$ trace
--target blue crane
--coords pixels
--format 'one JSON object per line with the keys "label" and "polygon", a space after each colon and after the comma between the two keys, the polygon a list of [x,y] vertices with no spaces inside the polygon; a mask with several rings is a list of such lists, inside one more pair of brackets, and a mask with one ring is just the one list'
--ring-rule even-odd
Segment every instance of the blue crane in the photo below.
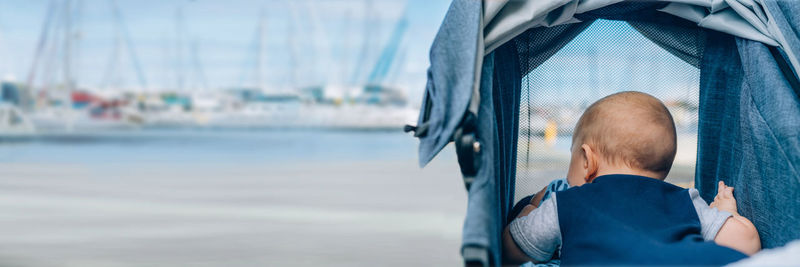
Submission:
{"label": "blue crane", "polygon": [[367,80],[367,84],[376,85],[384,82],[398,53],[397,53],[408,25],[407,17],[405,11],[396,24],[388,42],[381,53]]}

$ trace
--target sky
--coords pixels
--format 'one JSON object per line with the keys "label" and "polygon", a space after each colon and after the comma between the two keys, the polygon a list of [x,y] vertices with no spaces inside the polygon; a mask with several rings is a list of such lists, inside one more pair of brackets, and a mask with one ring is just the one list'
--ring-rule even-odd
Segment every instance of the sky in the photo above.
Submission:
{"label": "sky", "polygon": [[[223,1],[205,0],[117,0],[121,21],[126,27],[132,48],[141,67],[147,88],[178,87],[183,76],[183,88],[218,88],[250,85],[261,81],[277,87],[318,85],[331,82],[345,84],[364,79],[388,41],[399,19],[404,15],[409,25],[398,50],[395,69],[386,79],[420,92],[425,84],[425,71],[428,65],[428,49],[449,5],[446,0],[375,0],[328,0],[256,1],[234,0]],[[71,44],[74,48],[71,70],[79,85],[90,87],[141,87],[130,51],[114,16],[111,0],[73,0],[73,28],[77,36]],[[0,75],[23,82],[30,74],[50,1],[40,0],[0,0]],[[48,75],[47,67],[61,71],[63,54],[55,51],[55,56],[43,56],[35,73],[38,80]],[[261,75],[257,75],[257,28],[264,24],[264,44]],[[64,22],[56,15],[51,15],[53,21]],[[64,44],[49,37],[51,44]]]}
{"label": "sky", "polygon": [[604,96],[620,91],[645,91],[665,101],[679,100],[697,104],[699,92],[699,70],[666,51],[639,33],[625,22],[620,21],[598,20],[590,26],[522,80],[523,89],[531,89],[535,91],[531,98],[532,103],[550,104],[567,103],[586,106]]}
{"label": "sky", "polygon": [[[405,89],[411,103],[418,103],[424,90],[428,65],[428,50],[449,6],[447,0],[290,0],[257,1],[235,0],[219,1],[211,0],[72,0],[75,36],[71,73],[79,86],[112,90],[116,88],[183,88],[187,90],[226,88],[262,84],[275,88],[293,88],[309,86],[363,84],[389,41],[399,20],[406,18],[409,25],[400,40],[392,70],[382,81]],[[620,90],[646,90],[668,99],[689,95],[688,99],[696,99],[698,71],[647,40],[624,22],[600,21],[593,25],[522,81],[525,87],[544,89],[535,94],[534,102],[571,101],[581,103]],[[59,79],[63,53],[45,54],[33,72],[34,55],[42,33],[50,0],[0,0],[0,77],[25,81],[31,73],[35,74],[34,86],[40,86],[47,81]],[[139,79],[130,51],[134,51],[144,79]],[[263,25],[263,49],[258,48],[258,28]],[[118,21],[113,14],[113,3],[117,3],[121,15]],[[63,44],[57,40],[51,35],[48,45]],[[127,30],[130,43],[124,42],[123,28]],[[53,21],[62,22],[59,15],[50,15]],[[262,51],[260,72],[258,51]],[[62,5],[66,0],[51,2]],[[52,26],[57,30],[62,23]]]}

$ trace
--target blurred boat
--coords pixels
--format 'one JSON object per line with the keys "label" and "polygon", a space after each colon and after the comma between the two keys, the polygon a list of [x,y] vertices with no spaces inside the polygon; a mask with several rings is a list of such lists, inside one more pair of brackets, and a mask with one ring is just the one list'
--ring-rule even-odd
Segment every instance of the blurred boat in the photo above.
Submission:
{"label": "blurred boat", "polygon": [[114,111],[103,111],[102,115],[85,110],[64,110],[46,109],[29,114],[30,121],[35,125],[38,132],[47,133],[80,132],[98,132],[140,129],[143,120],[140,116],[120,110]]}
{"label": "blurred boat", "polygon": [[389,129],[401,129],[403,125],[412,122],[416,117],[416,110],[408,108],[404,105],[386,105],[353,100],[345,101],[326,99],[313,100],[294,93],[283,93],[261,94],[249,92],[247,98],[243,101],[226,108],[204,112],[206,119],[203,123],[198,123],[198,126],[214,128],[278,128],[289,129],[294,128],[376,130]]}
{"label": "blurred boat", "polygon": [[27,117],[16,107],[7,103],[0,103],[0,136],[4,137],[11,136],[23,136],[35,134],[35,127]]}

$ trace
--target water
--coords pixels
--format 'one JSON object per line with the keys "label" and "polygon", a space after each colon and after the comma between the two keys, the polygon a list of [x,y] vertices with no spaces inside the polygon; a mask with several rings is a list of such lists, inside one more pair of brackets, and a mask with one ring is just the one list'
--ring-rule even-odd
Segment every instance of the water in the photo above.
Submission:
{"label": "water", "polygon": [[148,131],[112,133],[64,135],[48,136],[19,142],[0,144],[0,162],[41,163],[69,163],[92,164],[112,162],[125,163],[184,163],[203,164],[207,163],[276,164],[301,161],[306,163],[369,160],[416,160],[416,147],[418,142],[412,136],[399,132],[315,131],[252,131],[244,130],[232,131],[148,130]]}
{"label": "water", "polygon": [[244,131],[147,131],[141,132],[46,137],[20,142],[0,144],[0,236],[0,266],[295,266],[456,265],[460,263],[460,235],[467,199],[451,148],[424,170],[418,168],[416,152],[417,140],[397,132]]}

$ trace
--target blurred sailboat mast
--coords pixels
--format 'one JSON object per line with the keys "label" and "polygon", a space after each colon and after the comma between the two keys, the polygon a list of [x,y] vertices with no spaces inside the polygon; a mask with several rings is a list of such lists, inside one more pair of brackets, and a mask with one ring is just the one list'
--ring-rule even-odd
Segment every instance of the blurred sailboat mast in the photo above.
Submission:
{"label": "blurred sailboat mast", "polygon": [[72,7],[72,0],[65,0],[64,7],[64,22],[63,20],[64,26],[64,40],[63,44],[64,48],[63,59],[63,72],[65,91],[68,91],[67,104],[68,108],[72,106],[71,99],[71,93],[74,87],[73,80],[71,73],[71,43],[73,35],[72,30],[72,13],[71,15]]}
{"label": "blurred sailboat mast", "polygon": [[[310,37],[307,43],[311,44],[309,51],[315,53],[309,57],[306,55],[306,63],[311,63],[311,69],[302,70],[305,73],[312,72],[315,79],[309,80],[310,84],[303,84],[304,87],[323,85],[327,83],[330,85],[338,85],[332,78],[332,74],[336,75],[336,71],[332,71],[332,67],[337,68],[332,63],[332,48],[337,47],[332,44],[329,34],[337,34],[333,31],[328,31],[318,11],[318,7],[310,2],[305,2],[303,10],[306,16],[299,16],[309,18],[303,20],[308,28],[303,31],[309,33]],[[308,58],[315,59],[309,61]]]}
{"label": "blurred sailboat mast", "polygon": [[[73,29],[74,9],[73,1],[69,0],[59,2],[51,1],[48,7],[45,20],[28,77],[26,82],[30,88],[37,88],[37,75],[40,69],[43,73],[40,88],[36,97],[36,108],[49,107],[54,99],[59,105],[57,112],[66,117],[65,126],[67,130],[71,130],[72,120],[72,100],[71,96],[75,86],[72,70],[74,48],[72,41],[77,36]],[[52,79],[58,79],[59,69],[61,81],[55,88],[51,86],[56,83]]]}
{"label": "blurred sailboat mast", "polygon": [[348,10],[345,15],[345,22],[341,32],[342,36],[347,36],[343,42],[341,49],[341,58],[342,64],[337,68],[339,71],[339,75],[337,75],[338,81],[345,89],[344,94],[348,101],[352,100],[352,94],[351,89],[352,85],[346,78],[353,66],[352,65],[351,55],[352,49],[352,42],[353,32],[351,31],[352,19],[352,14],[350,10]]}
{"label": "blurred sailboat mast", "polygon": [[373,3],[372,0],[367,0],[364,2],[363,19],[364,21],[362,23],[364,26],[363,30],[362,43],[359,55],[357,60],[355,63],[354,70],[352,74],[350,83],[356,85],[361,84],[361,75],[364,71],[363,72],[363,68],[367,63],[371,53],[372,41],[372,36],[373,32],[372,28],[373,24],[372,13],[372,7]]}
{"label": "blurred sailboat mast", "polygon": [[175,61],[176,83],[178,91],[184,91],[185,87],[185,79],[183,67],[183,29],[182,25],[183,17],[183,11],[181,6],[176,9],[175,22],[176,39],[175,48]]}
{"label": "blurred sailboat mast", "polygon": [[65,0],[64,7],[64,33],[63,70],[64,88],[63,88],[66,93],[64,109],[67,115],[67,122],[66,127],[68,131],[74,131],[74,118],[72,112],[73,103],[72,100],[72,96],[74,88],[74,82],[71,73],[71,43],[73,35],[71,26],[72,22],[72,18],[71,14],[72,8],[72,1],[68,0]]}
{"label": "blurred sailboat mast", "polygon": [[289,3],[289,14],[290,18],[288,19],[287,28],[287,44],[289,51],[289,61],[288,59],[290,74],[290,80],[287,88],[298,88],[299,75],[298,74],[298,45],[296,39],[296,35],[298,30],[296,9],[290,0]]}
{"label": "blurred sailboat mast", "polygon": [[256,56],[257,62],[255,78],[256,78],[256,87],[263,92],[266,90],[266,82],[263,76],[265,72],[266,60],[267,43],[266,36],[267,24],[264,7],[262,7],[259,13],[259,22],[257,28],[257,43]]}
{"label": "blurred sailboat mast", "polygon": [[264,77],[268,71],[267,58],[267,51],[268,47],[267,38],[267,23],[266,10],[262,7],[259,12],[258,19],[255,29],[255,33],[249,47],[245,53],[242,67],[242,71],[238,87],[239,86],[243,88],[254,89],[264,92],[268,90],[268,79]]}
{"label": "blurred sailboat mast", "polygon": [[136,73],[137,80],[141,89],[147,88],[147,82],[137,54],[126,25],[122,14],[117,4],[116,0],[108,0],[114,23],[114,47],[103,81],[103,88],[118,87],[118,89],[123,86],[120,84],[114,84],[114,80],[119,78],[120,72],[121,60],[124,47],[130,59]]}
{"label": "blurred sailboat mast", "polygon": [[52,19],[55,16],[54,13],[57,9],[57,5],[55,0],[50,0],[46,13],[44,17],[44,21],[42,29],[37,46],[35,52],[33,60],[26,82],[31,88],[33,88],[39,63],[45,50],[49,36]]}
{"label": "blurred sailboat mast", "polygon": [[199,43],[197,40],[193,40],[191,49],[192,55],[192,61],[193,73],[192,80],[198,83],[196,87],[197,88],[205,90],[208,90],[209,88],[208,82],[206,78],[204,69],[200,59],[198,49]]}

